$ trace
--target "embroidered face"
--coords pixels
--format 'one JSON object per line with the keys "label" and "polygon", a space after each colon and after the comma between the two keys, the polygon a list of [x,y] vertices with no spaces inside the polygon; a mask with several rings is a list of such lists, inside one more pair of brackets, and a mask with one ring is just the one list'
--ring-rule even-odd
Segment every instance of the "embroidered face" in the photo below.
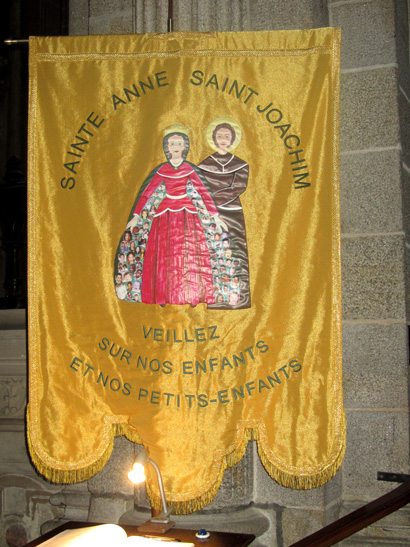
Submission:
{"label": "embroidered face", "polygon": [[168,135],[164,138],[164,151],[167,158],[171,163],[179,163],[187,157],[189,146],[189,140],[187,136],[182,134],[176,133]]}
{"label": "embroidered face", "polygon": [[236,135],[235,136],[235,131],[232,126],[226,123],[224,123],[219,125],[215,128],[212,136],[215,144],[220,154],[226,154],[233,143],[234,143]]}
{"label": "embroidered face", "polygon": [[228,300],[230,305],[235,305],[238,303],[239,299],[239,295],[236,291],[229,293],[229,300]]}
{"label": "embroidered face", "polygon": [[170,138],[168,142],[168,148],[172,159],[176,159],[177,160],[181,158],[185,149],[183,138],[176,135]]}
{"label": "embroidered face", "polygon": [[124,300],[126,296],[126,288],[125,284],[121,283],[122,284],[116,285],[116,294],[119,299]]}

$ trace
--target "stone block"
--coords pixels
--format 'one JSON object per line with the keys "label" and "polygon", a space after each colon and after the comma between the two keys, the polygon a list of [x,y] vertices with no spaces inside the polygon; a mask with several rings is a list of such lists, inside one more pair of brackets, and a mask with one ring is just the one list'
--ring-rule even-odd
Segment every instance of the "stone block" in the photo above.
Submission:
{"label": "stone block", "polygon": [[281,510],[273,506],[265,509],[259,509],[259,512],[264,515],[269,523],[269,527],[264,533],[261,528],[260,530],[255,527],[255,531],[250,530],[249,534],[250,533],[254,533],[257,537],[252,544],[251,543],[252,547],[278,547],[278,531],[280,527],[280,520]]}
{"label": "stone block", "polygon": [[407,328],[405,324],[353,324],[343,324],[343,366],[344,404],[346,409],[363,408],[403,408],[407,406],[408,400]]}
{"label": "stone block", "polygon": [[69,35],[87,35],[89,28],[89,22],[88,18],[89,14],[88,9],[88,0],[70,0],[69,5]]}
{"label": "stone block", "polygon": [[238,31],[251,30],[248,14],[247,3],[245,2],[231,2],[227,3],[230,9],[227,13],[227,17],[223,17],[223,13],[218,12],[217,15],[218,30],[224,31],[225,30],[234,31]]}
{"label": "stone block", "polygon": [[109,17],[110,15],[117,14],[122,12],[126,12],[128,14],[132,14],[133,6],[134,3],[133,0],[115,0],[114,2],[111,0],[89,0],[89,11],[90,17],[99,16]]}
{"label": "stone block", "polygon": [[[401,159],[403,163],[410,167],[410,97],[410,91],[407,95],[402,88],[399,88],[398,93],[398,98],[400,121],[401,150]],[[407,207],[409,207],[409,203],[406,203]]]}
{"label": "stone block", "polygon": [[[4,371],[6,366],[11,364],[13,368],[22,364],[25,368],[27,356],[26,346],[27,344],[26,335],[26,329],[21,329],[17,330],[13,329],[9,329],[5,330],[1,329],[0,332],[0,371]],[[24,373],[26,372],[24,367]]]}
{"label": "stone block", "polygon": [[0,421],[4,418],[11,419],[19,419],[24,420],[26,403],[26,378],[22,376],[6,377],[0,375]]}
{"label": "stone block", "polygon": [[83,521],[87,520],[88,516],[91,495],[88,490],[86,481],[81,483],[71,484],[66,486],[59,492],[50,498],[50,503],[52,506],[56,506],[60,508],[62,513],[62,517],[66,520],[74,520]]}
{"label": "stone block", "polygon": [[247,450],[244,456],[238,464],[226,470],[219,490],[215,498],[206,508],[206,510],[213,511],[228,507],[237,507],[247,505],[252,502],[253,488],[253,449],[249,444]]}
{"label": "stone block", "polygon": [[408,450],[409,428],[408,413],[406,409],[402,411],[391,412],[387,411],[350,411],[346,412],[347,424],[347,447],[343,465],[343,499],[359,499],[366,503],[392,490],[392,484],[377,480],[377,471],[404,473],[409,474]]}
{"label": "stone block", "polygon": [[402,184],[403,206],[403,226],[405,234],[406,240],[409,241],[410,237],[410,166],[403,165],[402,170]]}
{"label": "stone block", "polygon": [[144,483],[139,484],[135,485],[134,490],[134,503],[137,508],[141,510],[142,509],[150,510],[151,507],[146,488]]}
{"label": "stone block", "polygon": [[[198,26],[197,13],[198,13],[197,2],[193,2],[189,0],[181,0],[175,4],[174,2],[173,8],[174,30],[179,31],[198,30]],[[214,28],[209,28],[206,30],[214,30]]]}
{"label": "stone block", "polygon": [[404,244],[402,236],[398,235],[385,236],[342,238],[342,303],[344,319],[405,319],[404,257]]}
{"label": "stone block", "polygon": [[23,432],[17,432],[1,431],[0,454],[0,471],[4,470],[5,464],[9,464],[13,465],[20,464],[29,464],[29,460],[25,440],[25,436]]}
{"label": "stone block", "polygon": [[340,501],[335,502],[331,504],[325,508],[324,517],[324,525],[327,525],[339,519],[340,515],[340,509],[342,501],[341,496],[339,500]]}
{"label": "stone block", "polygon": [[363,71],[342,73],[341,80],[341,150],[345,151],[369,149],[377,147],[397,146],[400,140],[397,93],[397,78],[396,69],[389,67]]}
{"label": "stone block", "polygon": [[355,154],[347,153],[342,155],[340,163],[341,183],[340,191],[341,199],[341,227],[342,233],[396,232],[403,230],[402,211],[400,150],[387,150],[383,151]]}
{"label": "stone block", "polygon": [[23,515],[25,511],[26,507],[26,492],[24,488],[14,487],[4,488],[3,497],[3,511],[5,516],[14,514],[19,515]]}
{"label": "stone block", "polygon": [[106,34],[130,34],[134,32],[134,23],[130,12],[129,14],[120,14],[109,17],[102,16],[98,17],[89,18],[89,35]]}
{"label": "stone block", "polygon": [[410,95],[410,65],[408,61],[409,57],[409,47],[408,26],[407,29],[407,34],[403,34],[399,33],[396,38],[396,52],[398,67],[399,67],[398,74],[398,79],[400,87],[404,90],[408,97]]}
{"label": "stone block", "polygon": [[304,509],[284,508],[282,515],[282,529],[284,545],[290,545],[299,540],[315,532],[324,526],[324,511],[312,509]]}
{"label": "stone block", "polygon": [[[143,0],[138,2],[133,2],[135,11],[134,19],[135,17],[134,32],[141,33],[145,33],[166,32],[168,23],[168,4],[166,0],[160,0],[153,2],[150,0]],[[175,6],[173,11],[175,12]]]}
{"label": "stone block", "polygon": [[22,473],[17,473],[11,474],[0,472],[0,487],[4,492],[8,489],[20,489],[26,492],[34,492],[39,499],[45,498],[49,499],[53,494],[59,491],[63,488],[62,485],[57,485],[49,482],[38,475],[28,476]]}
{"label": "stone block", "polygon": [[410,95],[410,75],[409,52],[409,5],[407,0],[395,0],[395,13],[396,35],[396,49],[397,61],[399,68],[399,81],[400,85],[406,92],[409,97]]}
{"label": "stone block", "polygon": [[407,239],[407,243],[405,249],[405,267],[406,287],[406,313],[408,320],[410,317],[410,246]]}
{"label": "stone block", "polygon": [[122,497],[104,496],[92,495],[89,510],[89,516],[88,520],[91,522],[106,523],[118,523],[123,514],[132,509],[133,505],[133,500]]}
{"label": "stone block", "polygon": [[174,30],[191,30],[204,32],[207,31],[218,31],[222,32],[231,31],[250,30],[249,24],[247,3],[242,0],[234,2],[219,2],[216,7],[215,3],[199,1],[182,0],[174,4]]}
{"label": "stone block", "polygon": [[25,335],[26,327],[26,309],[5,309],[0,311],[0,331],[7,330],[24,331]]}
{"label": "stone block", "polygon": [[371,2],[343,2],[330,7],[331,25],[342,29],[342,45],[341,52],[342,68],[351,68],[396,63],[395,34],[394,0],[375,0]]}
{"label": "stone block", "polygon": [[341,502],[342,490],[342,473],[340,469],[333,478],[322,487],[324,494],[324,504],[327,509],[333,506],[337,505]]}
{"label": "stone block", "polygon": [[93,477],[88,480],[88,487],[90,492],[94,494],[121,494],[127,496],[133,496],[134,486],[128,479],[128,475],[135,457],[135,453],[136,445],[128,440],[124,437],[116,437],[114,441],[114,449],[108,462],[102,470]]}
{"label": "stone block", "polygon": [[[215,5],[208,2],[193,2],[192,9],[192,14],[193,16],[192,20],[195,29],[201,32],[213,30],[217,30],[217,13],[220,9],[215,9]],[[223,6],[221,10],[221,15],[226,17],[227,6]]]}
{"label": "stone block", "polygon": [[248,12],[247,7],[245,2],[240,1],[236,2],[220,2],[216,10],[214,4],[209,2],[198,2],[192,3],[191,14],[192,18],[191,23],[191,29],[201,31],[220,31],[220,32],[245,30],[248,28],[247,24]]}
{"label": "stone block", "polygon": [[329,26],[328,11],[326,4],[323,2],[313,2],[310,0],[253,0],[250,4],[250,28],[253,30],[276,30],[299,29],[306,29]]}

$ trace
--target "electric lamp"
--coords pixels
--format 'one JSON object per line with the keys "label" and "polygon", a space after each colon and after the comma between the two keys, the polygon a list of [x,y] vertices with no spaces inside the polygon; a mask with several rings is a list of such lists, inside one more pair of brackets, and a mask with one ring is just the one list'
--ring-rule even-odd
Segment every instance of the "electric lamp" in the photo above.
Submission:
{"label": "electric lamp", "polygon": [[170,520],[170,515],[172,511],[167,506],[161,473],[159,467],[153,460],[149,458],[146,450],[143,446],[135,459],[131,470],[128,474],[128,478],[135,484],[145,481],[145,466],[149,463],[153,466],[156,471],[162,506],[162,512],[158,515],[154,516],[149,520],[137,528],[139,532],[151,532],[164,533],[176,524]]}

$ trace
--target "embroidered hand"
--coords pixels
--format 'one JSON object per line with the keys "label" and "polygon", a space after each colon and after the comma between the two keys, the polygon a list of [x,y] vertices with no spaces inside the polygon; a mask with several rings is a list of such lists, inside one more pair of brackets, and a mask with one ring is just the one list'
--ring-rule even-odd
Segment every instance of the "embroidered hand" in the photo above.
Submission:
{"label": "embroidered hand", "polygon": [[223,221],[220,218],[218,214],[217,214],[213,216],[214,221],[218,228],[222,231],[228,232],[229,230],[227,224]]}
{"label": "embroidered hand", "polygon": [[139,215],[135,214],[137,215],[134,215],[130,222],[127,225],[127,230],[131,230],[137,225],[138,221]]}

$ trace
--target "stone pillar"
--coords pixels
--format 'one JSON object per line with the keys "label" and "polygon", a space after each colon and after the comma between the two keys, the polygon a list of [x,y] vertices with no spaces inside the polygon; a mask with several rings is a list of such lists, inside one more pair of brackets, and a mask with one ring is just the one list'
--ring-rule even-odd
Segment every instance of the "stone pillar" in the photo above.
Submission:
{"label": "stone pillar", "polygon": [[[341,162],[342,247],[344,387],[347,422],[347,450],[343,466],[342,494],[344,514],[392,489],[393,484],[377,481],[377,471],[409,473],[408,368],[408,340],[406,312],[405,256],[408,252],[409,226],[402,214],[408,211],[408,148],[409,76],[407,1],[375,0],[371,2],[357,1],[329,2],[330,24],[342,28]],[[346,545],[370,546],[377,542],[383,545],[407,544],[409,535],[408,521],[409,509],[403,509],[346,541]]]}
{"label": "stone pillar", "polygon": [[28,458],[25,440],[25,415],[27,370],[25,310],[16,309],[12,310],[0,310],[0,547],[15,547],[23,545],[41,535],[41,527],[44,522],[56,518],[60,511],[50,504],[50,497],[62,488],[48,483],[36,474]]}

